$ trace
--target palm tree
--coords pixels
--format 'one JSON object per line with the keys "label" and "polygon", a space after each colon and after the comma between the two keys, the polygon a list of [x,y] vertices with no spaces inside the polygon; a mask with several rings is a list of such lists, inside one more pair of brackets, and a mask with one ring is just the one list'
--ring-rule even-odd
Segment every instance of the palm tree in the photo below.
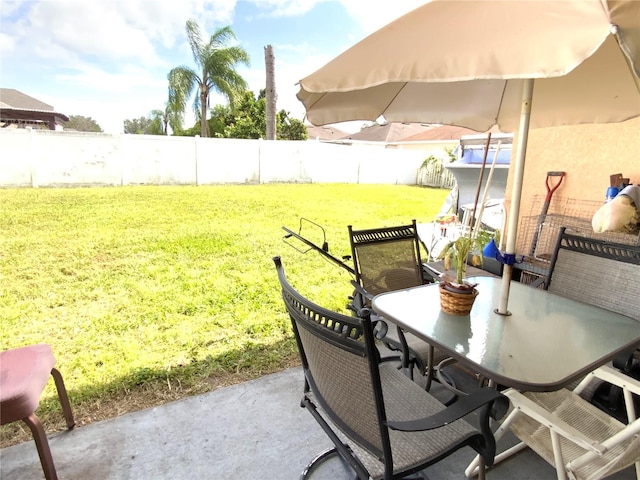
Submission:
{"label": "palm tree", "polygon": [[170,126],[174,134],[182,130],[183,115],[182,110],[176,111],[171,102],[167,102],[165,105],[164,111],[158,109],[150,111],[150,115],[153,122],[158,125],[159,133],[165,135],[169,135],[168,127]]}
{"label": "palm tree", "polygon": [[212,89],[220,93],[233,105],[236,94],[247,89],[247,85],[244,79],[234,69],[239,62],[249,66],[249,55],[241,46],[226,46],[229,40],[235,40],[235,34],[229,26],[223,27],[216,30],[206,43],[202,39],[198,25],[195,20],[191,19],[186,22],[187,39],[191,48],[198,71],[186,66],[180,66],[173,69],[168,73],[169,87],[169,104],[177,111],[181,112],[185,109],[187,100],[193,93],[196,88],[198,92],[195,96],[193,105],[194,111],[201,124],[201,137],[209,137],[209,127],[207,121],[207,113],[209,105],[209,96]]}

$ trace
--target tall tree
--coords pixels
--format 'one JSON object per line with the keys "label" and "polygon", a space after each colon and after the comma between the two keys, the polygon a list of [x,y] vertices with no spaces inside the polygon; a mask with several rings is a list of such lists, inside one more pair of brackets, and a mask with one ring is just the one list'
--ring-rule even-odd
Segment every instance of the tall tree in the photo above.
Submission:
{"label": "tall tree", "polygon": [[207,120],[207,113],[209,106],[209,97],[212,90],[219,92],[233,105],[237,94],[247,89],[246,81],[235,71],[238,63],[249,65],[249,55],[241,46],[227,46],[228,41],[235,40],[235,34],[229,26],[217,29],[211,36],[207,43],[203,41],[197,22],[191,19],[186,22],[187,39],[191,49],[198,71],[186,66],[180,66],[173,69],[168,73],[169,87],[169,102],[175,110],[181,112],[185,110],[187,100],[196,91],[193,105],[194,111],[201,124],[201,137],[209,137],[209,128]]}
{"label": "tall tree", "polygon": [[68,130],[75,130],[85,132],[103,132],[102,128],[101,128],[97,122],[90,117],[87,117],[79,115],[69,115],[69,121],[65,123],[64,128]]}
{"label": "tall tree", "polygon": [[275,61],[273,52],[273,48],[270,44],[265,47],[266,86],[266,140],[276,140],[276,112],[277,96],[275,84]]}

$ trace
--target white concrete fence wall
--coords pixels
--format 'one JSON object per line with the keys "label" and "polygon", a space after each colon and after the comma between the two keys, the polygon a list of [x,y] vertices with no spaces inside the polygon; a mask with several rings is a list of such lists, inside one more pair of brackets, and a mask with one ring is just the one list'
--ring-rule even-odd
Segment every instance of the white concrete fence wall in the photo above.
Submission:
{"label": "white concrete fence wall", "polygon": [[261,183],[280,182],[321,183],[417,184],[419,167],[430,152],[422,150],[389,149],[381,145],[345,145],[324,143],[316,141],[271,141],[135,135],[119,135],[22,129],[0,130],[0,187],[114,186],[125,185],[199,185],[233,183]]}

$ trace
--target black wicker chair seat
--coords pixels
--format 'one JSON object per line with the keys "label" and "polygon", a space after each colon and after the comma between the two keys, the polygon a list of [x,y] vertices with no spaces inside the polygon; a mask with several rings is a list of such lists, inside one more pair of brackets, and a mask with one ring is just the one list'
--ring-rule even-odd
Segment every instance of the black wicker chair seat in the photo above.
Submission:
{"label": "black wicker chair seat", "polygon": [[[463,418],[433,431],[408,432],[393,430],[389,432],[395,470],[410,470],[427,462],[433,464],[443,452],[453,452],[468,442],[472,442],[474,437],[478,434],[478,430]],[[389,421],[409,420],[419,418],[428,417],[444,410],[444,405],[413,382],[406,382],[407,378],[390,364],[380,364],[380,373],[386,414]],[[352,445],[367,468],[374,478],[383,478],[384,472],[384,465],[373,456],[357,446]]]}

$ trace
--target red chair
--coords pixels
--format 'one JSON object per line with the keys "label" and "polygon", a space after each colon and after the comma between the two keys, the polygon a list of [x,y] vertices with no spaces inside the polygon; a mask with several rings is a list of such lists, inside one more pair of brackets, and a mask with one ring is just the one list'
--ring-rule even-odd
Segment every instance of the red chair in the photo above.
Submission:
{"label": "red chair", "polygon": [[35,414],[42,393],[49,380],[49,375],[53,376],[68,429],[71,430],[75,424],[67,393],[62,376],[54,366],[56,361],[50,346],[45,344],[38,344],[0,352],[0,426],[20,420],[27,424],[31,431],[37,448],[46,480],[56,480],[57,476],[46,433],[42,424]]}

